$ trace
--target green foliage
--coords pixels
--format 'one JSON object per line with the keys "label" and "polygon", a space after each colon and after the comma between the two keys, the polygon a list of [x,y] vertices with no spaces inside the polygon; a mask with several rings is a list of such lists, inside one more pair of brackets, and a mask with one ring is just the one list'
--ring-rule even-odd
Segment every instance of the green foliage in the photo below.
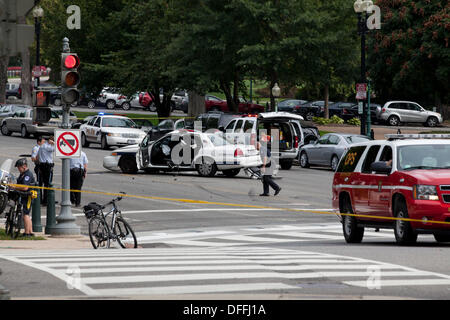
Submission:
{"label": "green foliage", "polygon": [[349,120],[348,119],[347,124],[348,124],[356,126],[361,126],[361,122],[359,118],[353,118]]}
{"label": "green foliage", "polygon": [[319,125],[336,124],[344,124],[344,120],[339,117],[335,115],[328,119],[321,117],[313,117],[313,122],[319,124]]}
{"label": "green foliage", "polygon": [[331,122],[331,123],[336,124],[344,124],[344,120],[337,116],[338,115],[334,115],[330,118]]}

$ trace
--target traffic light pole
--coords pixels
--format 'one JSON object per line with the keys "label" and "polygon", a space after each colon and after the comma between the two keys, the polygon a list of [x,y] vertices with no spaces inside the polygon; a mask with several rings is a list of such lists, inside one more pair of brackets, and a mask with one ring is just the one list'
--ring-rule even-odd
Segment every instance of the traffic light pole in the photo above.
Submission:
{"label": "traffic light pole", "polygon": [[[61,191],[62,195],[61,211],[58,217],[56,218],[57,224],[51,228],[50,233],[53,235],[80,235],[80,227],[75,223],[76,219],[72,214],[71,208],[70,195],[70,159],[62,159],[62,187],[63,191]],[[69,129],[70,127],[69,116],[70,118],[70,104],[63,104],[63,118],[62,129]],[[64,38],[63,43],[63,52],[70,52],[69,41],[67,38]]]}

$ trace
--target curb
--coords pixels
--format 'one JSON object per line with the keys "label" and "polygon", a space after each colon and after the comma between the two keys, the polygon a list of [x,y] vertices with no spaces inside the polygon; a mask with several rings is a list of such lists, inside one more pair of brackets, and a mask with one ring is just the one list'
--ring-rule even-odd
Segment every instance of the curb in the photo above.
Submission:
{"label": "curb", "polygon": [[[9,300],[11,299],[9,290],[8,290],[5,288],[0,284],[0,300]],[[0,270],[0,276],[2,273],[1,268]]]}

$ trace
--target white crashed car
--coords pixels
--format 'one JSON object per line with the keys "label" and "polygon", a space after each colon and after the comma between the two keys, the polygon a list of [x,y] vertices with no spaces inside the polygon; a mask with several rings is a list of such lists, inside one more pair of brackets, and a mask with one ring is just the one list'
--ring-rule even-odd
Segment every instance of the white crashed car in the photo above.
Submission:
{"label": "white crashed car", "polygon": [[[190,130],[176,130],[155,141],[150,141],[150,135],[146,136],[139,145],[135,145],[123,148],[117,149],[104,159],[104,167],[111,170],[120,170],[126,173],[132,173],[142,169],[147,172],[179,170],[190,171],[196,170],[202,176],[214,176],[217,171],[222,171],[226,176],[231,177],[236,176],[242,169],[261,166],[262,162],[258,150],[252,145],[232,144],[223,138],[223,133],[206,133]],[[137,152],[135,163],[131,161],[133,152]]]}

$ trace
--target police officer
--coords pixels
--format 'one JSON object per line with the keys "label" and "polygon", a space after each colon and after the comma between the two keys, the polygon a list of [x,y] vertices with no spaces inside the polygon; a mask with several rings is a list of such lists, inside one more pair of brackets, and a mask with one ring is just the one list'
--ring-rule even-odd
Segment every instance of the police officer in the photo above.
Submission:
{"label": "police officer", "polygon": [[[27,162],[25,158],[18,159],[15,164],[15,167],[17,167],[20,173],[16,183],[22,185],[35,186],[35,180],[32,172],[28,169]],[[30,216],[31,207],[31,203],[29,203],[28,196],[21,195],[22,210],[23,214],[24,226],[24,236],[26,237],[35,236],[32,232],[32,222]],[[13,189],[20,191],[27,191],[30,189],[24,186],[22,187],[17,186]]]}
{"label": "police officer", "polygon": [[31,159],[34,164],[35,164],[34,171],[36,175],[36,179],[39,183],[39,186],[42,186],[42,180],[40,176],[41,176],[39,170],[38,152],[40,147],[44,142],[45,144],[45,140],[42,136],[38,136],[40,137],[37,137],[37,144],[32,148]]}
{"label": "police officer", "polygon": [[[54,145],[54,138],[52,135],[48,140],[39,147],[38,156],[40,174],[42,181],[42,185],[48,188],[52,182],[53,176],[53,171],[54,163],[53,159]],[[43,190],[42,205],[47,206],[47,196],[48,190]]]}
{"label": "police officer", "polygon": [[[70,190],[81,190],[83,182],[86,177],[87,171],[88,159],[85,153],[81,150],[81,156],[78,158],[70,158]],[[81,206],[80,205],[81,199],[81,192],[71,192],[70,195],[71,203],[77,207]]]}

